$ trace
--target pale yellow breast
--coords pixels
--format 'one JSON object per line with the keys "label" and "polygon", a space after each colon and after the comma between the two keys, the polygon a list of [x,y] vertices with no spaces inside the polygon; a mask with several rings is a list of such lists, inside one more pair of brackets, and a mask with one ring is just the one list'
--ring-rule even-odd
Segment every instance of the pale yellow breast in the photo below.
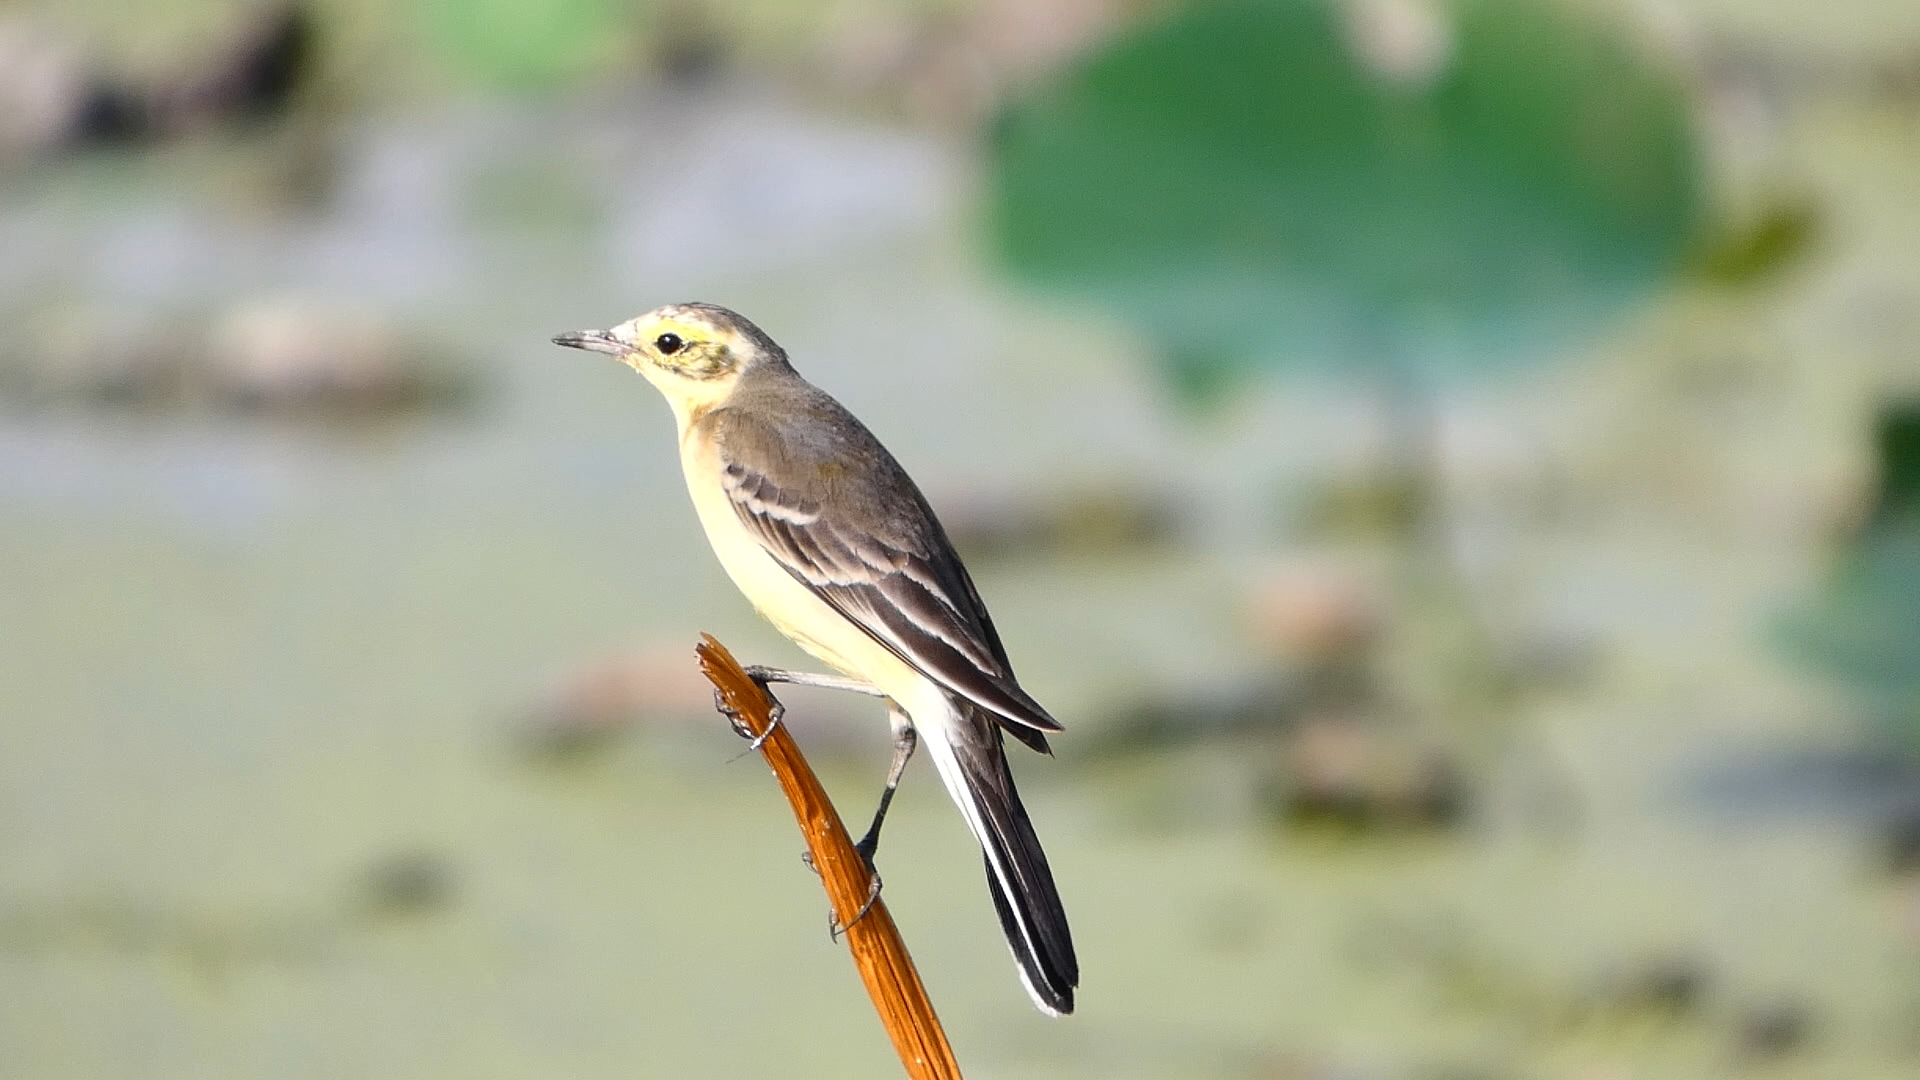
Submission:
{"label": "pale yellow breast", "polygon": [[845,674],[865,680],[900,702],[909,701],[924,687],[927,680],[797,581],[764,550],[754,534],[741,522],[721,483],[722,468],[703,439],[682,437],[682,467],[696,512],[713,550],[733,582],[759,612],[806,651]]}

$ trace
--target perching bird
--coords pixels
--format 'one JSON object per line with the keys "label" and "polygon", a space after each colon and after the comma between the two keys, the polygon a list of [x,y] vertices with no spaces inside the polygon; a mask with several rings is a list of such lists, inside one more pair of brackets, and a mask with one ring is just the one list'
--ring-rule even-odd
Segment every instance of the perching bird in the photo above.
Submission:
{"label": "perching bird", "polygon": [[739,590],[784,634],[850,679],[754,668],[757,679],[856,689],[888,699],[896,745],[880,806],[859,848],[871,860],[894,788],[921,734],[943,782],[982,848],[992,898],[1024,985],[1039,1009],[1054,1016],[1072,1012],[1079,968],[1061,899],[1004,757],[1004,734],[1047,754],[1046,735],[1062,728],[1019,684],[983,602],[922,493],[881,443],[837,401],[796,374],[783,349],[749,320],[723,307],[697,303],[665,306],[610,329],[561,333],[556,344],[610,353],[641,373],[664,394],[677,420],[684,477],[710,544]]}

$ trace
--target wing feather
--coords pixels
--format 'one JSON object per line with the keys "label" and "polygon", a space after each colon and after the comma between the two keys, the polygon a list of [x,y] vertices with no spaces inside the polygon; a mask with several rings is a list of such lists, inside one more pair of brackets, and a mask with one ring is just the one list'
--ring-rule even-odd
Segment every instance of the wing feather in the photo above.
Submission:
{"label": "wing feather", "polygon": [[832,429],[844,445],[800,446],[738,410],[721,408],[705,418],[723,466],[722,483],[739,518],[786,571],[878,642],[950,691],[998,717],[1011,734],[1044,751],[1044,732],[1059,731],[1061,726],[1019,686],[982,600],[922,495],[886,451],[848,414]]}

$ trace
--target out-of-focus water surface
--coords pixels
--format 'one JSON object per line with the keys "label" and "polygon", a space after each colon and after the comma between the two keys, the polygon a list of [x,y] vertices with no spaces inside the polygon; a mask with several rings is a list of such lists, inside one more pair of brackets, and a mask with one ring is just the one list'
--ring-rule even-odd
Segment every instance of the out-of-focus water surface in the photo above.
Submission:
{"label": "out-of-focus water surface", "polygon": [[[0,1076],[882,1076],[893,1068],[774,787],[674,667],[706,630],[752,661],[799,662],[730,589],[697,534],[658,395],[618,365],[548,345],[554,331],[611,324],[665,300],[708,299],[748,312],[884,438],[940,505],[969,520],[1085,486],[1168,503],[1176,536],[1155,543],[968,551],[1024,682],[1069,725],[1052,760],[1015,761],[1071,911],[1085,973],[1079,1016],[1057,1023],[1032,1013],[1001,947],[971,844],[924,764],[911,769],[881,851],[888,897],[970,1075],[1001,1077],[1905,1077],[1920,1064],[1920,887],[1881,872],[1879,823],[1914,787],[1839,690],[1781,658],[1765,627],[1819,576],[1831,518],[1861,474],[1861,417],[1912,369],[1920,279],[1920,104],[1802,88],[1761,102],[1771,168],[1818,200],[1822,243],[1787,275],[1750,292],[1675,291],[1554,371],[1449,391],[1441,407],[1448,535],[1473,599],[1407,601],[1383,663],[1429,687],[1455,667],[1443,628],[1476,612],[1518,676],[1496,711],[1450,703],[1419,722],[1471,778],[1465,823],[1399,830],[1280,818],[1262,809],[1269,763],[1292,753],[1279,727],[1133,747],[1135,713],[1249,684],[1270,667],[1249,585],[1318,565],[1377,567],[1379,543],[1328,541],[1306,510],[1329,483],[1365,475],[1383,440],[1366,388],[1328,380],[1257,384],[1220,413],[1192,420],[1168,403],[1125,329],[1016,291],[993,276],[971,227],[981,157],[973,139],[735,76],[692,89],[612,88],[541,98],[475,95],[350,114],[307,131],[201,135],[161,147],[97,150],[15,168],[0,189],[0,301],[8,353],[89,361],[247,309],[375,313],[470,389],[450,408],[352,419],[186,404],[161,409],[16,389],[0,419]],[[877,708],[796,689],[788,717],[854,819],[876,791],[888,744]],[[634,653],[651,711],[605,746],[552,758],[542,717],[584,662]],[[1680,4],[1707,31],[1785,51],[1792,31]],[[1865,55],[1872,15],[1832,12],[1835,55]],[[289,175],[326,191],[286,201]]]}

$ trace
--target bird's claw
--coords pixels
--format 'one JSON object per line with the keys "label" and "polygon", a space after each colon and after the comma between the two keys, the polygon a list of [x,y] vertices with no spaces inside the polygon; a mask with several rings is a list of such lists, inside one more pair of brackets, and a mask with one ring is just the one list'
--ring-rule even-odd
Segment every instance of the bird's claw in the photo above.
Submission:
{"label": "bird's claw", "polygon": [[756,685],[766,694],[769,703],[768,712],[770,721],[765,731],[755,735],[743,720],[740,711],[729,704],[726,695],[716,687],[714,693],[715,707],[728,721],[729,725],[737,736],[750,740],[747,751],[739,756],[759,750],[783,722],[785,710],[783,705],[767,691],[765,682],[755,678]]}
{"label": "bird's claw", "polygon": [[[769,711],[770,721],[766,729],[756,737],[752,737],[749,746],[749,751],[758,751],[781,725],[784,719],[784,706],[769,696],[771,703]],[[749,735],[749,732],[741,731],[743,737]]]}
{"label": "bird's claw", "polygon": [[[872,855],[864,840],[854,846],[866,866],[871,880],[868,897],[850,922],[843,927],[834,913],[830,911],[828,920],[830,936],[836,942],[853,926],[858,924],[872,909],[882,893],[882,879],[872,861]],[[804,865],[818,876],[820,871],[810,851],[802,853],[801,858]]]}
{"label": "bird's claw", "polygon": [[721,690],[717,688],[713,691],[715,707],[718,712],[726,718],[736,735],[742,738],[753,738],[752,732],[742,720],[739,711],[730,705],[726,694]]}
{"label": "bird's claw", "polygon": [[882,889],[882,879],[869,862],[870,887],[868,896],[851,921],[844,926],[840,925],[837,919],[830,912],[829,925],[831,939],[836,941],[849,930],[867,916],[881,895]]}

